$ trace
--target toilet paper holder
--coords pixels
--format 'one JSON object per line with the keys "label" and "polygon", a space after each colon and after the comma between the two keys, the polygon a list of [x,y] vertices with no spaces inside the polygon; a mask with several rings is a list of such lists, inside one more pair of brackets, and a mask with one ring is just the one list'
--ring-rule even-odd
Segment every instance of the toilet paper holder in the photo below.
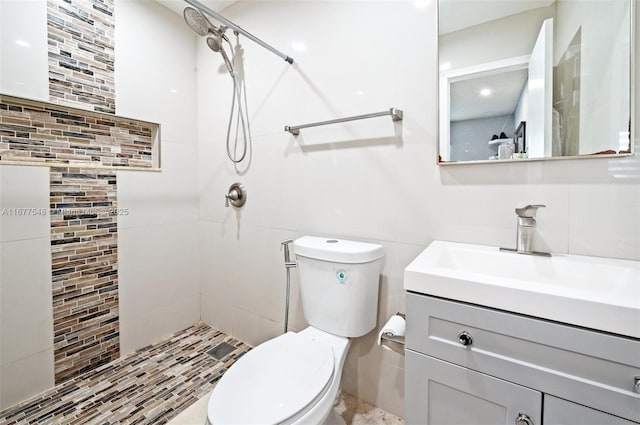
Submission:
{"label": "toilet paper holder", "polygon": [[[392,344],[385,344],[385,342],[390,342],[395,344],[399,344],[403,346],[405,345],[405,336],[400,336],[389,333],[383,332],[380,336],[382,344],[389,345],[391,348]],[[397,311],[396,315],[401,317],[406,320],[406,315],[402,313],[398,312]]]}

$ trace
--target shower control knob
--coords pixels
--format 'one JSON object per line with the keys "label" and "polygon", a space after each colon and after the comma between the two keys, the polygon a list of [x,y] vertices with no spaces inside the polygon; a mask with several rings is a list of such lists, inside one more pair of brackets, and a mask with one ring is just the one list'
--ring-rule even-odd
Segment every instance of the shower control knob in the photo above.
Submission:
{"label": "shower control knob", "polygon": [[225,197],[225,207],[229,207],[230,205],[229,200],[234,198],[231,196],[233,195],[226,194]]}
{"label": "shower control knob", "polygon": [[240,183],[235,183],[230,186],[227,194],[225,194],[225,207],[229,207],[230,204],[237,208],[241,207],[245,204],[247,196],[246,188]]}
{"label": "shower control knob", "polygon": [[464,331],[458,335],[458,341],[464,346],[468,346],[472,345],[473,341],[472,337],[468,332]]}

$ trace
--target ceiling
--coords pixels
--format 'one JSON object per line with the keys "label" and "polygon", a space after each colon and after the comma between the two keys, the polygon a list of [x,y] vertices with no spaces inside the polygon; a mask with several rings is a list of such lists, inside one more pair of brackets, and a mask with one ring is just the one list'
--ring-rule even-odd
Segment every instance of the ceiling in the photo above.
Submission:
{"label": "ceiling", "polygon": [[555,0],[439,0],[438,6],[439,20],[439,34],[444,34],[509,16],[533,9],[547,6],[555,2]]}
{"label": "ceiling", "polygon": [[[520,96],[528,78],[528,69],[522,69],[450,83],[450,121],[476,119],[513,114]],[[489,88],[492,92],[491,96],[484,97],[480,95],[481,89]]]}
{"label": "ceiling", "polygon": [[[190,6],[183,0],[154,0],[180,15],[182,15],[185,7]],[[228,6],[235,2],[235,0],[198,0],[198,1],[214,11],[218,12]]]}
{"label": "ceiling", "polygon": [[[528,77],[527,69],[507,72],[454,82],[450,86],[450,121],[456,121],[474,119],[513,114]],[[439,34],[441,35],[471,27],[553,4],[557,0],[439,0]],[[492,95],[484,97],[480,95],[480,90],[490,88]]]}

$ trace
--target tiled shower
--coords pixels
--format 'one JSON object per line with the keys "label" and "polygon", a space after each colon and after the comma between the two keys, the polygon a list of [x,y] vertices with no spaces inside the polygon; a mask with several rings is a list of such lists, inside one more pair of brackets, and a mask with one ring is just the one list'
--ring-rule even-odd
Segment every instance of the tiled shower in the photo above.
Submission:
{"label": "tiled shower", "polygon": [[[253,346],[282,333],[285,275],[279,241],[309,233],[373,241],[385,246],[386,260],[380,285],[379,324],[404,307],[403,268],[433,239],[511,246],[514,239],[513,207],[532,201],[548,205],[538,221],[540,236],[551,251],[640,260],[640,183],[638,157],[576,161],[446,167],[436,166],[436,113],[437,21],[434,1],[345,2],[235,2],[222,11],[229,18],[293,55],[297,65],[291,66],[241,38],[252,139],[249,166],[233,167],[223,150],[232,87],[222,62],[195,38],[180,16],[155,1],[0,0],[1,94],[57,104],[56,111],[40,114],[42,126],[6,123],[43,132],[46,122],[71,128],[52,128],[70,147],[25,143],[29,130],[3,128],[2,138],[19,138],[24,149],[0,149],[0,208],[43,208],[46,214],[0,215],[0,410],[91,368],[129,354],[200,320]],[[345,365],[343,389],[390,412],[402,415],[404,362],[401,355],[376,348],[374,333],[355,341]],[[400,136],[385,122],[329,127],[296,139],[282,130],[285,125],[384,110],[393,105],[405,112]],[[224,193],[237,180],[250,191],[243,210],[224,208]],[[291,325],[296,331],[306,326],[298,304],[297,277],[293,272]],[[147,125],[160,124],[159,133]]]}
{"label": "tiled shower", "polygon": [[[118,202],[117,169],[160,176],[160,120],[147,114],[134,112],[126,118],[116,110],[114,52],[115,22],[113,1],[81,1],[21,2],[3,1],[1,6],[3,53],[1,117],[2,205],[2,335],[0,408],[4,408],[38,393],[105,365],[150,343],[191,325],[199,319],[199,307],[196,300],[180,304],[184,298],[172,296],[172,308],[180,309],[183,317],[169,313],[173,323],[145,323],[167,313],[147,314],[148,305],[121,305],[119,270],[119,232],[127,236],[139,228],[146,233],[159,215],[138,207],[130,214],[133,221],[145,214],[144,227],[122,219],[129,214],[126,190],[124,207]],[[181,200],[178,212],[167,203],[173,219],[163,227],[179,227],[182,234],[186,223],[179,210],[197,207],[195,198],[193,203]],[[197,257],[188,250],[180,250],[172,265],[178,268],[196,269]],[[145,314],[136,323],[145,326],[132,337],[132,326],[121,326],[121,319],[131,312]],[[184,295],[196,298],[198,275],[190,279]],[[162,24],[164,8],[151,6],[151,14]],[[171,151],[172,135],[167,131],[163,150]],[[26,57],[24,66],[14,72],[15,59]],[[148,264],[148,268],[165,274],[170,279],[171,273]],[[33,56],[44,57],[44,61],[28,61]],[[152,283],[168,286],[162,278]],[[140,187],[137,183],[136,196],[139,200]],[[167,115],[174,115],[172,108],[167,108]],[[173,107],[181,107],[174,97]],[[136,269],[145,263],[137,261]]]}
{"label": "tiled shower", "polygon": [[[2,137],[0,160],[7,164],[50,165],[50,196],[48,208],[51,230],[51,269],[53,322],[54,383],[59,383],[117,359],[120,355],[117,222],[118,210],[115,167],[151,168],[154,164],[153,154],[158,125],[87,112],[85,110],[115,114],[114,63],[114,21],[112,1],[91,1],[61,2],[47,2],[47,28],[49,103],[34,102],[15,97],[3,96],[0,109]],[[8,209],[9,214],[21,212]]]}

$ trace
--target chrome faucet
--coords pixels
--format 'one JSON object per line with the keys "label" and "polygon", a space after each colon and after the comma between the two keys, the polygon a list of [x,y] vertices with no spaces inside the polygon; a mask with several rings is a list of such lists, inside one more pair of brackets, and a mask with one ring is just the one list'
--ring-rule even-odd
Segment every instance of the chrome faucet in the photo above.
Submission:
{"label": "chrome faucet", "polygon": [[544,205],[528,205],[521,208],[516,208],[515,212],[517,216],[517,232],[516,249],[500,248],[501,251],[510,252],[516,252],[520,254],[546,256],[550,256],[550,253],[533,251],[532,246],[533,239],[535,234],[536,224],[535,216],[538,208],[546,207]]}

